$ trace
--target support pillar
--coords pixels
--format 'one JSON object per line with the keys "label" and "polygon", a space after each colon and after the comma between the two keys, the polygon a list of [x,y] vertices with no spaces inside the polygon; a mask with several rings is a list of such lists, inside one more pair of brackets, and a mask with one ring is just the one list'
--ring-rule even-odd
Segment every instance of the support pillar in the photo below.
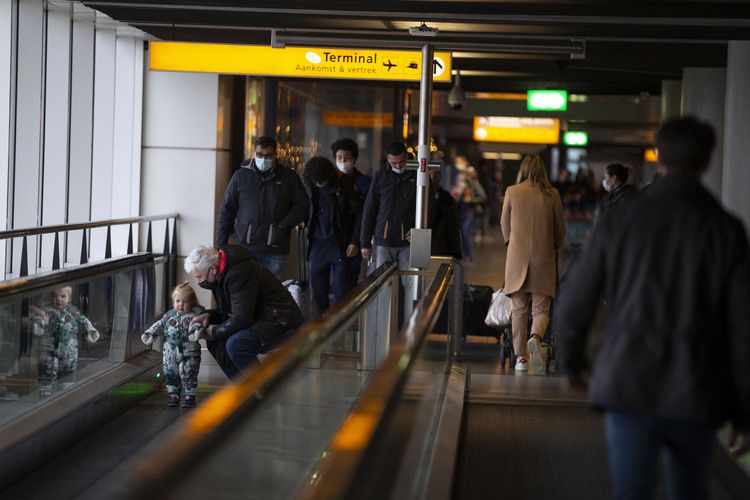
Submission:
{"label": "support pillar", "polygon": [[683,73],[682,102],[682,116],[692,115],[713,125],[717,141],[708,170],[704,175],[702,180],[707,189],[718,199],[722,199],[723,155],[723,147],[727,70],[723,68],[684,68]]}
{"label": "support pillar", "polygon": [[725,126],[724,141],[722,199],[725,207],[744,221],[746,231],[750,232],[750,199],[747,195],[748,186],[750,186],[750,171],[747,167],[747,162],[750,157],[750,112],[750,92],[746,89],[750,88],[750,41],[730,41],[728,47]]}

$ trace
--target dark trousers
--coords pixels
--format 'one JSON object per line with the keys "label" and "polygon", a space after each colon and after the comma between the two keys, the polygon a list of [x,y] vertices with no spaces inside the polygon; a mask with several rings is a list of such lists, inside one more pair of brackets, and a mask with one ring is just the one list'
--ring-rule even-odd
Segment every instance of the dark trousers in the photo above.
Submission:
{"label": "dark trousers", "polygon": [[[258,355],[266,353],[279,345],[297,331],[295,330],[277,337],[265,344],[261,342],[253,328],[247,328],[234,333],[226,342],[226,348],[231,364],[228,366],[219,365],[228,378],[233,379],[246,369],[258,363]],[[217,355],[218,341],[206,341],[208,351],[218,361]]]}
{"label": "dark trousers", "polygon": [[716,439],[716,429],[710,425],[689,421],[661,418],[645,414],[609,410],[605,412],[605,424],[613,483],[613,499],[618,500],[638,500],[651,498],[658,481],[660,456],[662,457],[666,481],[670,499],[708,499],[712,457]]}
{"label": "dark trousers", "polygon": [[310,281],[312,296],[317,312],[321,314],[329,308],[330,277],[333,272],[333,290],[336,300],[346,295],[352,288],[351,265],[349,261],[342,259],[340,250],[335,242],[321,241],[311,245],[309,258],[310,274]]}

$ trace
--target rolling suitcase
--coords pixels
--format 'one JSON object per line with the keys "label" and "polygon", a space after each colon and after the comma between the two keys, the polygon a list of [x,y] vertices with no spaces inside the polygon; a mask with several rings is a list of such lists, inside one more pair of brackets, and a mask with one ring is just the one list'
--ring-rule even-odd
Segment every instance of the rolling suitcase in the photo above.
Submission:
{"label": "rolling suitcase", "polygon": [[282,283],[291,294],[301,311],[306,323],[312,320],[312,302],[307,259],[307,230],[297,227],[298,253],[298,278],[286,280]]}

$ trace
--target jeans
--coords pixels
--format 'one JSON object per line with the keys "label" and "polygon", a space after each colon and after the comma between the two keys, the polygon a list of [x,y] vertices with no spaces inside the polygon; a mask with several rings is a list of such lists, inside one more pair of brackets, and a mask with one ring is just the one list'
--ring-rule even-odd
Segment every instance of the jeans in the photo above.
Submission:
{"label": "jeans", "polygon": [[628,499],[639,500],[651,498],[659,476],[658,471],[660,451],[663,451],[664,469],[670,499],[708,499],[712,457],[715,445],[716,428],[706,424],[688,421],[655,417],[647,414],[617,411],[605,411],[605,423],[613,485],[613,499],[618,500]]}
{"label": "jeans", "polygon": [[334,296],[337,300],[347,294],[352,288],[351,269],[350,262],[341,259],[341,253],[335,241],[329,242],[321,241],[312,244],[309,257],[310,273],[310,281],[312,296],[318,314],[325,312],[329,307],[330,276],[333,272],[333,288]]}
{"label": "jeans", "polygon": [[267,253],[265,254],[253,254],[252,257],[253,260],[262,264],[273,274],[282,282],[283,273],[285,268],[287,257],[286,255],[280,254]]}
{"label": "jeans", "polygon": [[[294,334],[296,330],[283,334],[264,344],[260,340],[257,336],[254,328],[246,328],[235,333],[226,340],[226,349],[229,357],[232,363],[230,366],[220,366],[222,370],[229,379],[233,379],[247,368],[259,363],[258,354],[264,354],[278,346],[285,340]],[[218,341],[206,341],[207,348],[213,357],[217,359],[217,353]]]}

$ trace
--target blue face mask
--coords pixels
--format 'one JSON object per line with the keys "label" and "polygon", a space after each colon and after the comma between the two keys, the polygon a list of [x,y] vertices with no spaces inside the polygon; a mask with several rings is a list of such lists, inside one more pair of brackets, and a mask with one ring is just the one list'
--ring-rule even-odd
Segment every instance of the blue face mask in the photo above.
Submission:
{"label": "blue face mask", "polygon": [[406,166],[400,169],[394,168],[396,167],[391,166],[392,171],[395,173],[399,174],[403,174],[406,170]]}
{"label": "blue face mask", "polygon": [[272,166],[272,161],[274,160],[268,159],[264,159],[256,158],[254,159],[256,167],[260,170],[264,172],[269,170]]}

